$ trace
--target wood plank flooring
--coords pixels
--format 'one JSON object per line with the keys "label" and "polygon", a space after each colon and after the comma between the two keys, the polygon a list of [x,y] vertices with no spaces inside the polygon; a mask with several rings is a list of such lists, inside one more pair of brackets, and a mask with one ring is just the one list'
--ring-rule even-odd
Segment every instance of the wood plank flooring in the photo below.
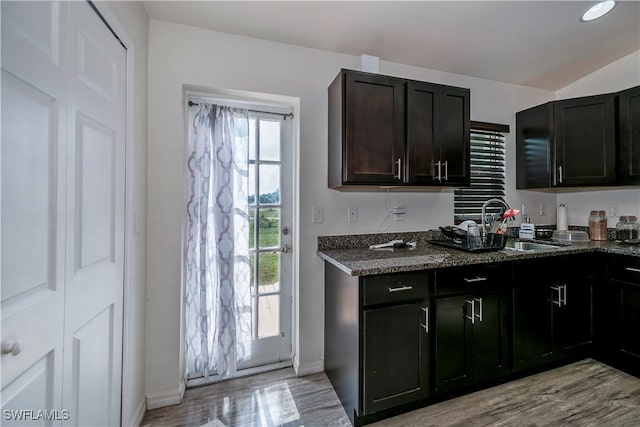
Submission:
{"label": "wood plank flooring", "polygon": [[[640,379],[634,377],[591,359],[582,361],[420,409],[372,424],[371,427],[425,426],[549,426],[640,427]],[[141,426],[251,427],[284,426],[347,426],[351,425],[327,377],[322,373],[296,378],[291,367],[250,377],[240,378],[202,387],[186,389],[183,404],[147,411]]]}

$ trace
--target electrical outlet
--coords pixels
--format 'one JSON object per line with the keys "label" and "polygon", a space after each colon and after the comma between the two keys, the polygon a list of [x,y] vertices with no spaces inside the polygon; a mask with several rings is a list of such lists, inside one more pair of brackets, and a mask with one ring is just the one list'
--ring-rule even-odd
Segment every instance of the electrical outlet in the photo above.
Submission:
{"label": "electrical outlet", "polygon": [[403,205],[397,205],[399,206],[394,206],[390,211],[394,216],[394,220],[397,221],[404,221],[405,209]]}
{"label": "electrical outlet", "polygon": [[539,215],[541,216],[545,216],[546,214],[546,207],[544,203],[542,202],[540,202],[539,207]]}
{"label": "electrical outlet", "polygon": [[348,222],[357,222],[358,216],[357,208],[355,207],[348,207]]}
{"label": "electrical outlet", "polygon": [[313,207],[312,205],[312,223],[323,223],[323,207],[321,206],[319,207],[314,205]]}
{"label": "electrical outlet", "polygon": [[620,206],[619,202],[611,202],[609,205],[609,217],[616,217],[616,218],[620,216]]}

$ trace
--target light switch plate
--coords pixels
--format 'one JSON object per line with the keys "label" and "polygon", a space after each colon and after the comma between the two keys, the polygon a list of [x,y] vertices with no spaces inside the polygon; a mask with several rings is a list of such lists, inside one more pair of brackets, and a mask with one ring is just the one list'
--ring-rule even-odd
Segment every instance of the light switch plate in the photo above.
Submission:
{"label": "light switch plate", "polygon": [[358,214],[357,207],[348,207],[348,222],[357,222],[358,218]]}
{"label": "light switch plate", "polygon": [[323,207],[321,206],[317,206],[313,205],[312,208],[312,223],[323,223]]}

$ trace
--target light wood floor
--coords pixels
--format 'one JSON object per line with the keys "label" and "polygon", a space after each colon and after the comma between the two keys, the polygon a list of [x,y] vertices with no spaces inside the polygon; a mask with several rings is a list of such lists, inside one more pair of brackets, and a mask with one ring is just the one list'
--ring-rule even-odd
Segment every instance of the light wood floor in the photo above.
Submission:
{"label": "light wood floor", "polygon": [[[588,359],[576,363],[437,404],[372,424],[373,427],[422,426],[549,426],[640,427],[640,380],[594,360]],[[187,389],[183,404],[147,411],[141,426],[192,426],[223,427],[240,426],[244,427],[289,426],[347,426],[351,425],[326,376],[322,373],[296,378],[291,367],[250,377],[240,378],[202,387]]]}

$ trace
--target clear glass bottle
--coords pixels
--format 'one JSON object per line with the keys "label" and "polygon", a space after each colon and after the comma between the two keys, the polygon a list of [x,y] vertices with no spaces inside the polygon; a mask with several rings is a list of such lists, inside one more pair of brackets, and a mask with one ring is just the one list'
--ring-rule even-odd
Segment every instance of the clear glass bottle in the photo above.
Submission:
{"label": "clear glass bottle", "polygon": [[591,210],[589,218],[589,232],[590,240],[597,241],[607,241],[607,218],[606,214],[604,210]]}
{"label": "clear glass bottle", "polygon": [[616,225],[616,239],[623,241],[629,239],[638,239],[638,235],[637,216],[620,216],[619,221]]}

